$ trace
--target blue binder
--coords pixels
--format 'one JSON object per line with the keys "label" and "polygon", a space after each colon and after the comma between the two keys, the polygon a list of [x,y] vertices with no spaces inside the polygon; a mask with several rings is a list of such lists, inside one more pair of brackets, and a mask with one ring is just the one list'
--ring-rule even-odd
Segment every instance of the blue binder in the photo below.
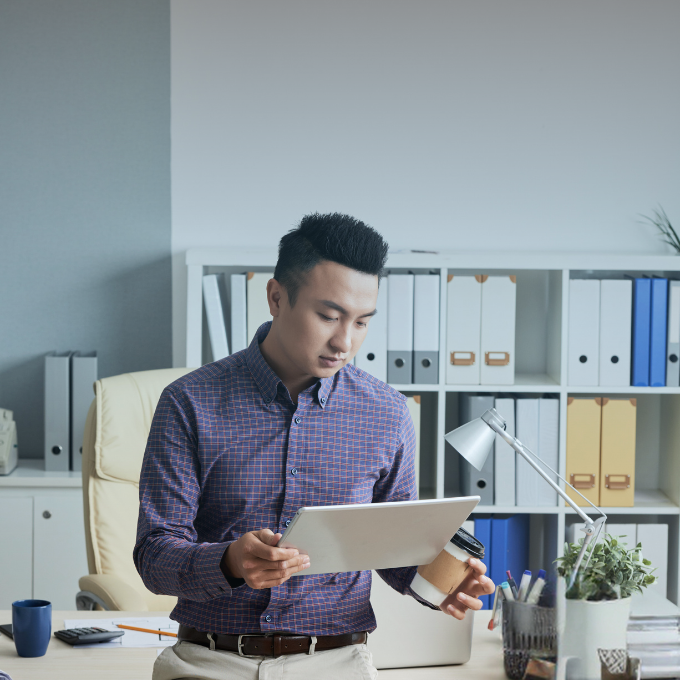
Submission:
{"label": "blue binder", "polygon": [[668,284],[668,280],[663,278],[653,278],[651,282],[651,313],[650,336],[650,372],[649,384],[653,387],[666,386],[666,354],[667,332]]}
{"label": "blue binder", "polygon": [[510,570],[515,581],[519,584],[521,577],[525,570],[529,568],[529,544],[530,518],[528,514],[520,514],[505,518],[493,518],[491,525],[491,563],[490,576],[496,585],[507,580],[506,570]]}
{"label": "blue binder", "polygon": [[[481,561],[487,566],[487,574],[490,574],[490,569],[492,550],[492,543],[491,530],[492,520],[489,518],[475,518],[474,523],[474,530],[475,536],[485,547],[485,558]],[[482,609],[490,609],[493,603],[493,596],[486,595],[479,598],[482,603]]]}
{"label": "blue binder", "polygon": [[649,386],[650,350],[651,291],[651,280],[647,278],[635,278],[633,289],[634,294],[633,303],[632,336],[632,353],[631,386]]}

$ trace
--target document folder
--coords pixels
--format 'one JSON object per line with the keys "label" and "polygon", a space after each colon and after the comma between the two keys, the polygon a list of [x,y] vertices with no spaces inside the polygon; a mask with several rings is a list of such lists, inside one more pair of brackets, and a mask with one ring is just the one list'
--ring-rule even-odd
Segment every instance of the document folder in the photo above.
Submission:
{"label": "document folder", "polygon": [[[540,398],[539,403],[539,440],[537,453],[541,460],[555,470],[558,469],[559,427],[559,399],[553,398]],[[557,506],[557,493],[547,484],[539,479],[537,499],[537,506]],[[557,477],[547,469],[547,473],[554,482],[558,483]]]}
{"label": "document folder", "polygon": [[[600,451],[602,398],[577,399],[569,396],[567,402],[566,478],[566,480],[591,502],[595,505],[600,505]],[[566,494],[578,505],[587,507],[587,503],[569,488],[565,487]]]}
{"label": "document folder", "polygon": [[680,385],[680,281],[669,281],[668,329],[666,373],[666,386],[679,387]]}
{"label": "document folder", "polygon": [[[494,449],[495,462],[494,479],[494,501],[497,506],[514,506],[516,499],[515,493],[516,451],[496,434]],[[515,398],[495,398],[495,408],[506,422],[506,432],[515,437]]]}
{"label": "document folder", "polygon": [[631,336],[632,310],[632,282],[628,280],[601,280],[600,312],[600,346],[599,369],[599,386],[630,386]]}
{"label": "document folder", "polygon": [[355,365],[383,382],[387,382],[387,320],[388,314],[387,291],[388,285],[387,281],[382,281],[379,289],[376,307],[377,313],[370,319],[366,337],[355,358]]}
{"label": "document folder", "polygon": [[667,332],[668,292],[668,280],[663,278],[653,278],[651,282],[651,312],[650,335],[650,387],[660,387],[666,385],[666,354]]}
{"label": "document folder", "polygon": [[416,487],[419,491],[420,446],[421,440],[421,395],[414,395],[407,398],[407,405],[413,423],[415,434],[415,459],[414,463],[415,469]]}
{"label": "document folder", "polygon": [[75,352],[71,358],[71,443],[70,470],[77,471],[82,471],[82,451],[85,423],[90,406],[94,398],[94,384],[97,379],[97,355],[95,351],[86,353]]}
{"label": "document folder", "polygon": [[633,282],[633,313],[632,336],[632,352],[631,385],[636,386],[649,386],[650,348],[651,295],[651,280],[647,278],[636,278]]}
{"label": "document folder", "polygon": [[231,350],[233,354],[247,348],[248,344],[247,311],[246,274],[232,274],[230,278],[231,286],[231,303],[230,308],[231,330]]}
{"label": "document folder", "polygon": [[[481,472],[475,468],[460,455],[460,463],[461,492],[463,496],[473,495],[479,495],[481,505],[492,505],[494,501],[494,453],[492,452],[487,458]],[[487,396],[461,395],[460,406],[460,425],[464,424],[482,416],[488,410],[494,407],[494,397]]]}
{"label": "document folder", "polygon": [[414,292],[414,349],[413,382],[417,384],[437,384],[439,375],[439,353],[440,277],[436,275],[415,275]]}
{"label": "document folder", "polygon": [[482,360],[480,368],[480,382],[484,385],[510,385],[515,383],[515,335],[516,313],[516,276],[490,276],[483,282],[482,290],[481,337],[481,349]]}
{"label": "document folder", "polygon": [[221,275],[212,274],[203,276],[203,295],[207,321],[210,340],[210,346],[213,361],[217,361],[229,355],[229,350],[226,330],[226,326],[222,298],[222,294],[220,290],[220,279]]}
{"label": "document folder", "polygon": [[449,384],[480,385],[481,340],[482,276],[455,276],[450,274],[448,278],[447,291],[447,332],[446,355],[446,382]]}
{"label": "document folder", "polygon": [[636,399],[616,399],[602,398],[601,462],[600,471],[600,507],[634,507],[636,429]]}
{"label": "document folder", "polygon": [[600,345],[599,340],[600,316],[600,281],[574,279],[570,281],[569,292],[568,364],[568,385],[597,386],[599,382],[599,361]]}
{"label": "document folder", "polygon": [[414,299],[414,274],[389,274],[388,281],[387,355],[388,361],[387,377],[390,384],[412,384],[413,366],[413,321]]}
{"label": "document folder", "polygon": [[[528,448],[540,456],[539,447],[539,398],[517,398],[516,403],[516,437]],[[538,505],[539,484],[546,483],[522,456],[516,454],[516,505],[521,506],[534,506]]]}
{"label": "document folder", "polygon": [[70,422],[70,352],[58,354],[53,352],[45,356],[45,376],[44,413],[45,417],[44,448],[45,471],[69,471],[71,439]]}
{"label": "document folder", "polygon": [[251,342],[260,326],[272,318],[269,309],[266,288],[268,282],[272,277],[273,272],[256,273],[252,272],[248,272],[247,277],[247,315],[248,343]]}

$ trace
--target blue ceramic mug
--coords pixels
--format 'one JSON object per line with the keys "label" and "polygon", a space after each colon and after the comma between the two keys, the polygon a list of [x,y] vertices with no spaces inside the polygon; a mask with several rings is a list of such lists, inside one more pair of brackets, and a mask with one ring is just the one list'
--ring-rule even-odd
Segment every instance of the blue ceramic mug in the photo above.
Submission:
{"label": "blue ceramic mug", "polygon": [[38,657],[45,655],[51,636],[51,628],[52,606],[50,602],[43,600],[20,600],[12,603],[12,620],[14,641],[18,655],[22,657]]}

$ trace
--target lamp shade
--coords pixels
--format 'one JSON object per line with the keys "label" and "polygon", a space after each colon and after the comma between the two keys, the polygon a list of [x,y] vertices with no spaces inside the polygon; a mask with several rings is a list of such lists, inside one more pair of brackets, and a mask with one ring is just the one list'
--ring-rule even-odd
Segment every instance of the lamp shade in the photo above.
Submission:
{"label": "lamp shade", "polygon": [[446,441],[461,455],[478,470],[482,470],[485,462],[494,445],[496,434],[487,423],[479,417],[461,426],[445,435]]}

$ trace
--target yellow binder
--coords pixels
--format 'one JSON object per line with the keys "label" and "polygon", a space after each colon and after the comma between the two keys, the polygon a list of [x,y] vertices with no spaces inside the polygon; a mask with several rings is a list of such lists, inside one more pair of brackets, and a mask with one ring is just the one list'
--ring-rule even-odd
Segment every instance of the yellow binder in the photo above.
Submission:
{"label": "yellow binder", "polygon": [[636,432],[636,399],[614,399],[602,398],[601,465],[600,470],[600,505],[606,507],[634,507]]}
{"label": "yellow binder", "polygon": [[[600,447],[602,398],[579,399],[568,396],[567,406],[566,480],[596,506],[600,504]],[[588,505],[582,498],[566,487],[566,491],[570,498],[583,507]]]}

